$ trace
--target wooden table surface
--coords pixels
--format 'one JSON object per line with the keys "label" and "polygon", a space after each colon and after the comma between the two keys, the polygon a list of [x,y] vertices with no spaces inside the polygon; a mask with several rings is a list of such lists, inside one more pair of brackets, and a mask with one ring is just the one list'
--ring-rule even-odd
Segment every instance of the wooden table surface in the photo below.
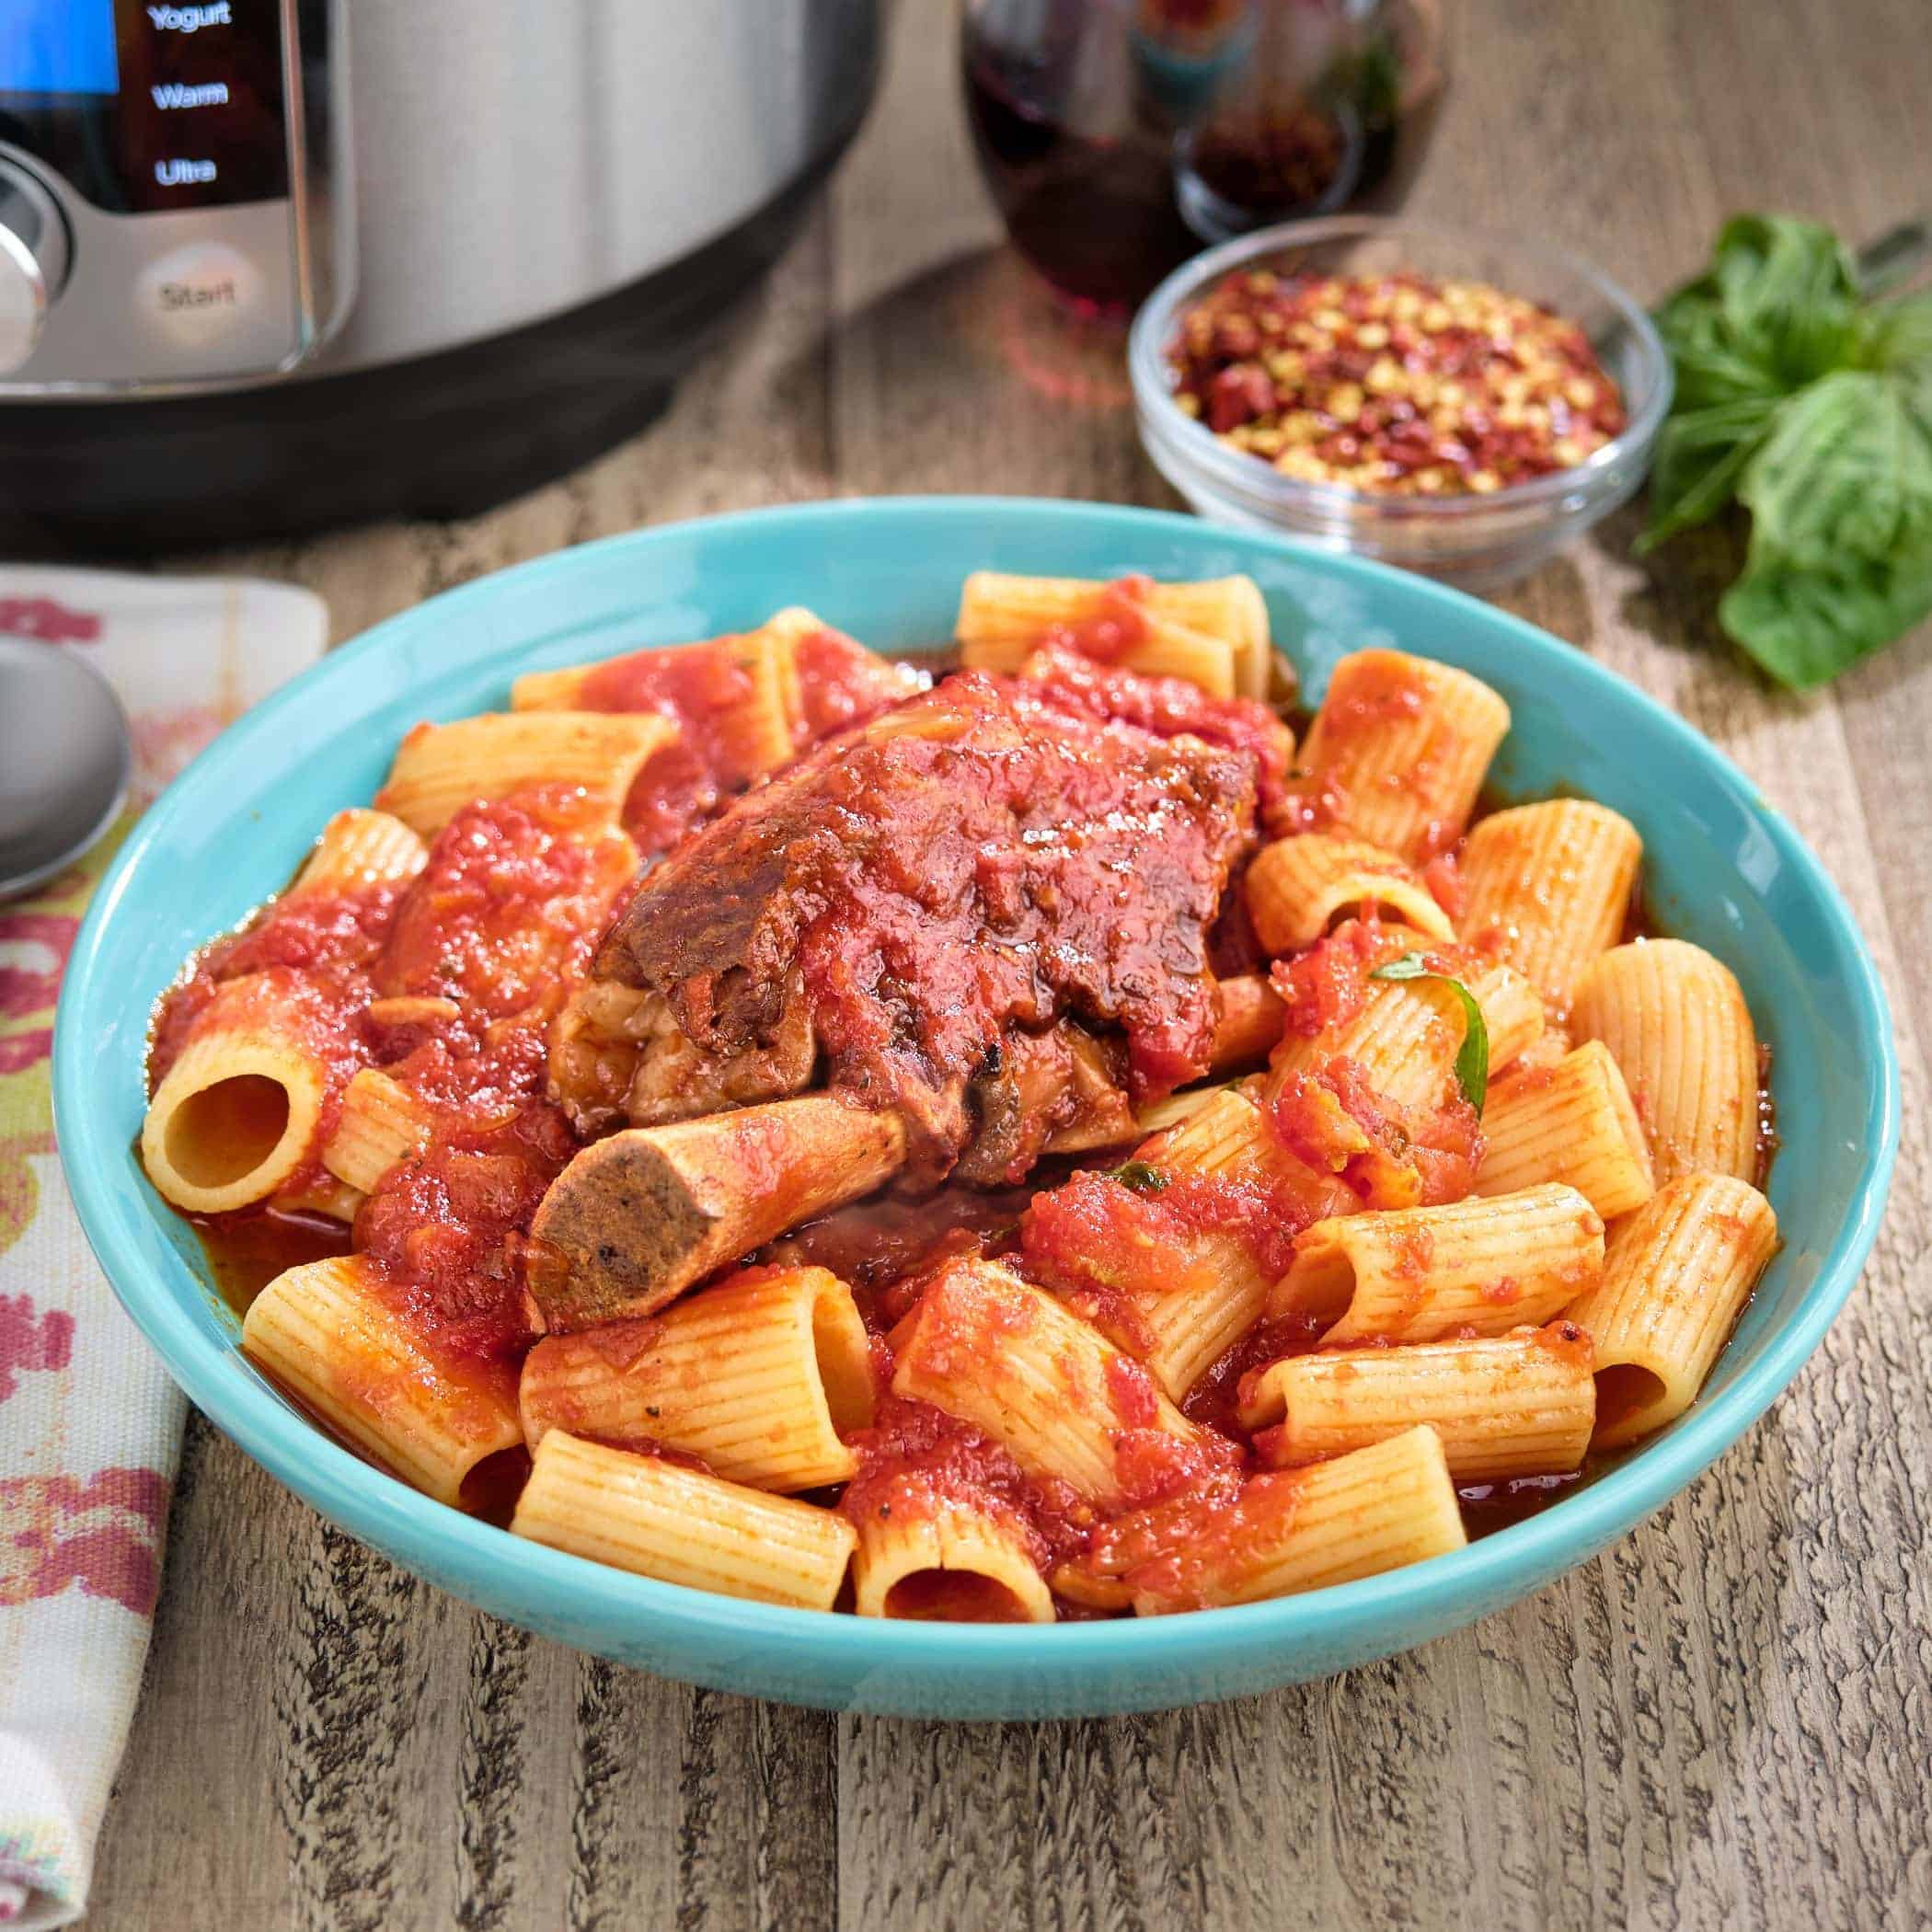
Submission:
{"label": "wooden table surface", "polygon": [[[1818,696],[1778,696],[1742,671],[1708,615],[1736,554],[1725,535],[1686,541],[1650,567],[1629,562],[1634,510],[1501,600],[1672,703],[1740,762],[1826,859],[1873,945],[1894,1001],[1908,1113],[1892,1207],[1870,1268],[1817,1356],[1747,1440],[1631,1538],[1530,1601],[1406,1656],[1261,1699],[1123,1720],[954,1727],[800,1711],[657,1681],[535,1639],[443,1595],[330,1528],[196,1418],[189,1431],[147,1687],[102,1842],[90,1924],[99,1932],[348,1928],[1004,1928],[1902,1926],[1932,1915],[1926,1740],[1932,1735],[1932,1215],[1925,1049],[1932,1041],[1932,631],[1924,631]],[[385,526],[204,561],[307,582],[328,597],[339,638],[477,574],[608,531],[749,504],[872,491],[995,490],[1172,504],[1135,443],[1117,343],[1069,337],[1006,251],[969,157],[952,85],[950,10],[904,6],[879,109],[824,203],[753,307],[651,430],[568,482],[458,526]],[[1862,238],[1932,202],[1932,43],[1924,0],[1472,1],[1458,7],[1454,94],[1414,208],[1553,234],[1649,298],[1699,264],[1719,219],[1739,208],[1793,209]]]}

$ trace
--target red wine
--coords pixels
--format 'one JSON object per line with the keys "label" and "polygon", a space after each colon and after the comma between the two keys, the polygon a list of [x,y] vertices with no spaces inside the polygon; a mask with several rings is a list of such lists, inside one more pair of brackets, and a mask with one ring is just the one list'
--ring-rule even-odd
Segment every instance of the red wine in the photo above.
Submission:
{"label": "red wine", "polygon": [[1182,217],[1176,201],[1170,141],[1133,132],[1114,138],[1086,138],[1022,104],[991,59],[968,55],[965,75],[968,116],[983,169],[1015,247],[1066,299],[1095,313],[1121,314],[1132,310],[1158,282],[1204,245]]}
{"label": "red wine", "polygon": [[[1220,65],[1164,57],[1157,42],[1127,37],[1113,6],[1056,0],[1037,34],[1002,34],[969,15],[961,45],[967,116],[983,173],[1017,248],[1064,298],[1087,313],[1128,313],[1172,270],[1207,245],[1269,223],[1353,207],[1391,207],[1406,190],[1430,135],[1442,86],[1413,13],[1405,30],[1393,18],[1312,76],[1295,73],[1282,19],[1263,20],[1259,40],[1231,42]],[[1110,64],[1119,79],[1111,91],[1094,87],[1094,72]],[[1111,52],[1111,63],[1085,56]]]}

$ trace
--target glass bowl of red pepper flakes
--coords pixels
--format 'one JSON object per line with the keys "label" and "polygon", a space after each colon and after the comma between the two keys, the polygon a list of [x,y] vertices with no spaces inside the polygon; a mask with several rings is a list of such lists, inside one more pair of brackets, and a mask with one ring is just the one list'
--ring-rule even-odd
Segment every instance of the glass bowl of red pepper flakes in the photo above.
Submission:
{"label": "glass bowl of red pepper flakes", "polygon": [[1670,362],[1648,317],[1633,298],[1581,260],[1547,245],[1407,219],[1344,216],[1281,224],[1198,256],[1162,282],[1135,317],[1128,351],[1142,441],[1155,465],[1202,516],[1377,558],[1467,587],[1492,586],[1524,574],[1634,495],[1645,476],[1671,395]]}

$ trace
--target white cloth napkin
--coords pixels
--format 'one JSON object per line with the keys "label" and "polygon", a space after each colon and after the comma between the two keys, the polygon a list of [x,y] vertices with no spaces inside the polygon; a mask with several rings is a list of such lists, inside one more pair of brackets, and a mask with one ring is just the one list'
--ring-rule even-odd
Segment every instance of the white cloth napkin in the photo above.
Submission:
{"label": "white cloth napkin", "polygon": [[0,632],[84,653],[111,682],[130,717],[136,749],[132,796],[116,826],[90,854],[29,899],[0,903],[0,1923],[12,1932],[69,1924],[84,1913],[99,1826],[135,1705],[160,1581],[164,1534],[183,1415],[183,1399],[114,1299],[79,1227],[56,1160],[49,1096],[53,1005],[81,914],[109,858],[142,809],[224,725],[323,652],[328,630],[325,605],[306,590],[236,579],[161,579],[64,569],[0,567]]}

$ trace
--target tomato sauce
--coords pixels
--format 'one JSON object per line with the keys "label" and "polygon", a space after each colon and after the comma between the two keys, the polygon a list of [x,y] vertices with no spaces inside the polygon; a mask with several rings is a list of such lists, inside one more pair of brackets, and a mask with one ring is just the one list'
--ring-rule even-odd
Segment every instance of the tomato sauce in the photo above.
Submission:
{"label": "tomato sauce", "polygon": [[678,738],[649,758],[631,788],[623,812],[623,822],[641,853],[650,857],[668,849],[694,825],[707,819],[766,766],[749,761],[738,726],[756,692],[754,676],[730,638],[685,646],[640,651],[598,665],[580,688],[574,702],[587,710],[667,715],[680,726]]}
{"label": "tomato sauce", "polygon": [[798,638],[793,648],[801,701],[800,751],[845,730],[861,725],[930,684],[930,673],[914,666],[884,661],[851,638],[828,627]]}
{"label": "tomato sauce", "polygon": [[1285,798],[1294,742],[1292,732],[1271,707],[1248,698],[1213,696],[1184,679],[1144,674],[1119,669],[1084,636],[1070,636],[1064,626],[1049,631],[1023,672],[1025,684],[1051,707],[1075,715],[1130,724],[1164,739],[1185,733],[1245,753],[1253,763],[1259,804],[1265,815],[1280,808]]}
{"label": "tomato sauce", "polygon": [[[757,679],[736,638],[728,637],[691,645],[639,651],[599,664],[580,686],[573,702],[582,709],[667,715],[680,726],[678,739],[650,757],[635,779],[622,813],[625,827],[645,857],[661,856],[777,765],[769,738],[746,731],[747,714],[756,710]],[[852,639],[822,627],[791,642],[797,715],[784,719],[794,753],[874,716],[920,688],[918,675],[878,658]]]}
{"label": "tomato sauce", "polygon": [[465,809],[437,835],[423,870],[400,900],[371,976],[377,995],[443,998],[456,1005],[460,1025],[475,1037],[486,1024],[526,1009],[559,980],[581,974],[617,897],[635,874],[636,852],[621,835],[599,830],[602,808],[575,787],[540,787]]}
{"label": "tomato sauce", "polygon": [[363,1202],[355,1223],[355,1248],[380,1265],[411,1316],[453,1355],[493,1365],[513,1365],[535,1336],[523,1288],[523,1236],[545,1192],[577,1148],[561,1111],[539,1102],[499,1127],[446,1131],[421,1155],[393,1167]]}
{"label": "tomato sauce", "polygon": [[1285,1032],[1308,1040],[1354,1020],[1367,999],[1372,972],[1399,957],[1407,946],[1372,914],[1364,918],[1350,918],[1312,946],[1286,959],[1275,960],[1270,970],[1271,983],[1287,1006]]}
{"label": "tomato sauce", "polygon": [[1154,581],[1144,575],[1131,575],[1106,584],[1098,594],[1097,609],[1080,619],[1052,623],[1042,631],[1039,643],[1049,650],[1069,652],[1102,664],[1113,664],[1147,640],[1146,608]]}
{"label": "tomato sauce", "polygon": [[1264,1120],[1282,1148],[1317,1173],[1334,1174],[1367,1209],[1393,1209],[1432,1205],[1462,1199],[1472,1190],[1483,1151],[1478,1115],[1460,1096],[1433,1110],[1403,1108],[1376,1093],[1361,1065],[1345,1056],[1332,1056],[1315,1070],[1293,1073],[1263,1110]]}
{"label": "tomato sauce", "polygon": [[[963,678],[921,700],[940,729],[885,738],[879,757],[842,763],[803,814],[786,810],[782,776],[753,856],[784,859],[787,903],[811,914],[790,932],[827,1053],[858,1088],[977,1074],[1006,1028],[1043,1025],[1070,1002],[1126,1033],[1137,1090],[1148,1095],[1203,1069],[1213,1009],[1204,961],[1254,956],[1225,885],[1251,834],[1255,775],[1287,774],[1271,714],[1121,672],[1109,661],[1132,646],[1113,604],[1094,626],[1053,641],[1036,679]],[[1341,1187],[1370,1207],[1460,1198],[1481,1152],[1473,1110],[1393,1108],[1343,1059],[1286,1082],[1264,1111],[1273,1156],[1234,1176],[1162,1167],[1158,1139],[1116,1174],[1047,1167],[1024,1188],[882,1194],[804,1225],[745,1260],[826,1266],[852,1285],[868,1326],[882,1397],[872,1424],[850,1437],[861,1466],[837,1504],[855,1523],[969,1503],[1008,1525],[1041,1570],[1083,1593],[1060,1599],[1063,1616],[1125,1606],[1133,1590],[1182,1604],[1253,1508],[1291,1497],[1293,1477],[1259,1476],[1237,1412],[1244,1383],[1271,1362],[1313,1349],[1321,1324],[1310,1316],[1260,1321],[1205,1372],[1181,1405],[1202,1433],[1177,1439],[1148,1373],[1123,1356],[1106,1370],[1123,1502],[1110,1520],[1062,1485],[1031,1478],[994,1441],[927,1405],[891,1396],[891,1338],[940,1264],[964,1254],[996,1256],[1092,1320],[1132,1355],[1146,1351],[1148,1303],[1205,1276],[1207,1237],[1237,1240],[1270,1281]],[[204,954],[158,1013],[153,1060],[157,1077],[221,988],[249,974],[327,1056],[338,1091],[359,1066],[379,1066],[439,1110],[433,1140],[382,1178],[349,1228],[305,1214],[264,1211],[198,1223],[224,1294],[239,1308],[282,1268],[354,1248],[376,1263],[400,1313],[450,1353],[508,1388],[535,1334],[526,1285],[531,1216],[578,1144],[545,1090],[548,1024],[633,885],[633,845],[595,824],[582,795],[559,788],[468,807],[441,834],[416,881],[283,902]],[[606,667],[584,688],[602,708],[672,707],[692,730],[692,773],[659,769],[655,799],[673,844],[730,799],[704,716],[727,711],[740,673],[721,656],[652,652]],[[1371,972],[1404,943],[1371,918],[1352,921],[1272,972],[1294,1036],[1311,1038],[1359,1011]],[[828,630],[799,643],[805,741],[873,717],[914,681]],[[1568,1493],[1577,1476],[1464,1487],[1469,1532],[1486,1535]],[[693,921],[732,869],[710,858],[654,918],[673,963],[688,964]],[[524,1465],[513,1453],[478,1482],[492,1520],[503,1520]],[[1438,859],[1429,882],[1446,904],[1456,891],[1453,858]],[[689,839],[651,876],[677,887]],[[1202,748],[1174,756],[1150,746],[1185,735]],[[1130,901],[1117,885],[1127,875],[1153,885]],[[1045,709],[1057,719],[1051,735],[1024,729]]]}

